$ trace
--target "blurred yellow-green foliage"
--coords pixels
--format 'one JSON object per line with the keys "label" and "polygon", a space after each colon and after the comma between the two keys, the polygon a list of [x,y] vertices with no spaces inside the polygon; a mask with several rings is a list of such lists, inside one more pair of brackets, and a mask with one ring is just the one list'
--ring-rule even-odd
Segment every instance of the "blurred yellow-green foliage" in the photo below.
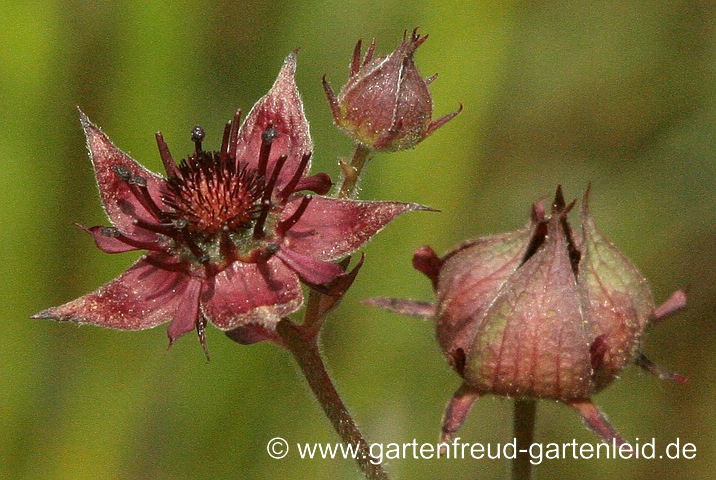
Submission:
{"label": "blurred yellow-green foliage", "polygon": [[[297,79],[315,142],[314,168],[338,176],[337,157],[350,155],[351,143],[334,128],[319,81],[325,72],[336,88],[344,81],[355,40],[376,37],[380,53],[396,47],[404,30],[417,26],[431,37],[416,55],[422,74],[441,73],[432,87],[438,116],[464,104],[465,112],[414,150],[374,158],[362,184],[362,198],[420,202],[442,210],[438,213],[415,213],[395,221],[365,249],[367,262],[352,291],[326,324],[321,346],[339,389],[370,442],[436,442],[443,406],[460,382],[441,357],[430,324],[363,307],[359,300],[378,295],[432,299],[428,281],[409,266],[413,249],[431,243],[440,253],[465,238],[517,228],[524,223],[530,204],[562,184],[569,197],[578,197],[593,182],[592,210],[603,232],[632,258],[651,282],[658,302],[678,288],[689,287],[690,308],[649,333],[644,350],[652,360],[690,376],[687,386],[665,383],[634,368],[595,399],[627,439],[692,442],[698,447],[696,460],[553,460],[536,467],[535,478],[708,478],[716,468],[716,383],[714,379],[716,287],[716,10],[708,0],[544,1],[357,0],[352,2],[190,1],[7,1],[0,17],[0,215],[3,335],[0,346],[0,477],[16,479],[79,479],[361,478],[352,461],[301,460],[295,453],[277,462],[266,455],[266,440],[280,435],[292,443],[338,441],[287,352],[269,345],[239,347],[214,328],[207,333],[212,359],[208,365],[195,338],[185,336],[168,352],[164,327],[136,334],[29,319],[30,314],[77,297],[115,277],[132,262],[133,255],[103,255],[73,223],[105,225],[75,108],[78,104],[120,147],[154,171],[162,170],[152,133],[161,129],[176,156],[190,152],[189,129],[200,122],[218,147],[224,122],[240,107],[247,111],[272,83],[286,53],[301,46]],[[405,460],[387,462],[393,479],[508,478],[510,465],[504,460]],[[470,442],[504,442],[511,439],[511,403],[488,397],[478,402],[460,436]],[[570,408],[542,401],[538,413],[537,442],[597,442]]]}

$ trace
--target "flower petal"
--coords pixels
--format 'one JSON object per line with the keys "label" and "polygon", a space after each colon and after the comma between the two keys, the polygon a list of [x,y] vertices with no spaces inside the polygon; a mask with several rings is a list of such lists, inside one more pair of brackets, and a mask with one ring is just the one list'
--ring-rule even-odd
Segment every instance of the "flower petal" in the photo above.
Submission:
{"label": "flower petal", "polygon": [[62,321],[71,321],[82,324],[90,324],[124,330],[140,330],[150,328],[173,319],[190,282],[188,276],[180,272],[166,270],[156,267],[151,261],[149,253],[140,259],[122,275],[91,293],[63,305],[45,310],[33,316],[33,318],[50,318]]}
{"label": "flower petal", "polygon": [[[237,160],[251,167],[257,167],[262,143],[262,134],[270,125],[278,134],[272,144],[267,170],[270,174],[278,156],[287,155],[287,159],[282,169],[277,184],[279,189],[291,179],[296,171],[304,154],[310,153],[312,149],[309,127],[295,80],[296,60],[297,51],[293,51],[286,59],[270,91],[254,105],[240,129],[237,150]],[[310,160],[304,171],[308,172],[310,168]]]}
{"label": "flower petal", "polygon": [[[106,227],[99,226],[91,227],[86,227],[80,224],[76,224],[83,230],[90,234],[93,238],[97,247],[103,252],[112,254],[138,250],[149,250],[160,251],[158,240],[150,242],[142,242],[120,235],[116,236],[108,235],[105,232],[113,230]],[[118,233],[118,229],[113,231]]]}
{"label": "flower petal", "polygon": [[[284,247],[301,254],[321,260],[330,261],[338,259],[357,250],[391,221],[400,214],[416,210],[428,210],[424,206],[412,203],[342,200],[320,196],[313,196],[305,211],[297,222],[285,235]],[[295,196],[288,203],[282,214],[283,219],[289,218],[301,202],[301,196]]]}
{"label": "flower petal", "polygon": [[321,287],[326,286],[340,277],[345,274],[344,270],[337,264],[316,259],[293,251],[287,248],[282,248],[276,253],[276,257],[280,258],[287,266],[297,273],[302,281],[324,293],[329,293]]}
{"label": "flower petal", "polygon": [[120,178],[115,171],[116,167],[122,167],[129,170],[133,176],[138,176],[146,179],[146,187],[155,203],[161,206],[161,187],[164,182],[163,178],[149,171],[115,146],[103,132],[89,120],[85,114],[80,111],[80,120],[85,133],[89,152],[95,173],[101,199],[106,213],[112,223],[123,234],[139,241],[148,242],[156,241],[156,234],[147,231],[133,224],[135,218],[156,224],[153,217],[137,199],[130,189],[128,183]]}
{"label": "flower petal", "polygon": [[174,318],[168,328],[167,333],[171,344],[179,337],[195,329],[200,315],[200,298],[202,291],[203,282],[196,278],[190,278],[187,287],[182,295],[181,300],[175,313]]}
{"label": "flower petal", "polygon": [[603,355],[610,360],[603,363],[597,372],[598,388],[605,386],[627,365],[635,361],[641,335],[652,319],[655,308],[654,300],[646,280],[628,258],[624,255],[599,232],[588,209],[588,190],[582,202],[581,222],[582,226],[582,256],[579,263],[578,280],[585,318],[591,327],[593,339],[603,335],[607,350]]}
{"label": "flower petal", "polygon": [[577,286],[567,248],[568,241],[561,225],[562,213],[552,215],[544,243],[535,254],[511,275],[485,313],[468,354],[464,377],[467,383],[483,391],[505,395],[542,397],[566,400],[565,396],[572,398],[587,398],[592,391],[589,343],[589,335],[582,317]]}
{"label": "flower petal", "polygon": [[520,266],[527,252],[530,240],[536,229],[536,224],[530,224],[519,230],[504,234],[481,237],[464,243],[447,254],[439,263],[428,255],[433,250],[422,249],[417,252],[412,263],[422,267],[427,271],[439,269],[439,276],[435,279],[438,301],[436,330],[437,338],[451,365],[457,369],[472,344],[476,333],[484,318],[484,314],[506,281]]}
{"label": "flower petal", "polygon": [[258,324],[250,323],[225,332],[226,336],[232,340],[242,345],[250,345],[266,341],[271,341],[281,345],[282,341],[277,333],[275,329],[266,327]]}
{"label": "flower petal", "polygon": [[243,263],[238,261],[215,276],[202,295],[202,312],[220,330],[230,330],[249,323],[255,323],[273,329],[279,320],[300,308],[303,301],[301,288],[296,275],[277,258],[272,258],[264,264]]}

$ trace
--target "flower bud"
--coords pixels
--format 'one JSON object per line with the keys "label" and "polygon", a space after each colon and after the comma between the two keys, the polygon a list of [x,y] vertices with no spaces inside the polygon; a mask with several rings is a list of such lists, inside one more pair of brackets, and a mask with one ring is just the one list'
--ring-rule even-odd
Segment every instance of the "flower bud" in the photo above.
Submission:
{"label": "flower bud", "polygon": [[[657,309],[647,282],[634,265],[599,232],[588,209],[589,189],[582,200],[579,230],[573,230],[566,217],[576,202],[567,205],[559,187],[549,216],[541,202],[533,206],[531,220],[525,227],[510,233],[483,237],[464,243],[440,258],[428,247],[419,248],[413,259],[414,266],[432,280],[438,301],[432,312],[436,320],[437,339],[449,362],[463,379],[463,384],[449,403],[444,417],[442,441],[449,441],[465,419],[474,400],[485,394],[522,398],[542,398],[559,400],[575,408],[589,427],[606,441],[624,442],[589,397],[609,385],[627,365],[634,363],[662,378],[684,383],[685,377],[657,367],[641,353],[641,342],[648,327],[685,305],[685,295],[680,290]],[[428,309],[419,302],[378,299],[370,303],[400,312],[423,316]]]}
{"label": "flower bud", "polygon": [[409,38],[405,35],[399,47],[388,56],[374,58],[375,40],[371,44],[361,62],[361,40],[355,47],[351,64],[349,80],[343,87],[337,97],[324,77],[323,83],[336,125],[344,131],[358,143],[377,151],[393,151],[411,148],[458,114],[462,108],[435,121],[431,121],[432,115],[432,100],[428,86],[435,77],[424,79],[417,70],[413,58],[414,52],[428,37],[418,35],[416,28]]}

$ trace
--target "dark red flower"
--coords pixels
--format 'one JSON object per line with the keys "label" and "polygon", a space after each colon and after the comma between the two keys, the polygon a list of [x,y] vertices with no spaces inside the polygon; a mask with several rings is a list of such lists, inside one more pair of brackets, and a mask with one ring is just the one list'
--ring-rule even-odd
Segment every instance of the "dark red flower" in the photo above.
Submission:
{"label": "dark red flower", "polygon": [[581,228],[573,231],[566,217],[574,204],[566,205],[559,188],[549,216],[540,202],[534,206],[531,221],[523,228],[510,233],[481,237],[464,243],[440,258],[430,247],[419,248],[413,259],[414,266],[431,280],[437,296],[437,305],[402,300],[374,299],[370,303],[398,312],[435,318],[437,339],[449,362],[464,381],[448,405],[444,418],[442,441],[449,441],[464,420],[473,402],[484,394],[559,400],[576,409],[591,429],[605,440],[624,441],[589,398],[611,383],[627,365],[634,363],[663,378],[683,382],[685,377],[657,367],[641,353],[641,343],[646,329],[685,304],[685,294],[679,290],[661,307],[656,307],[647,282],[634,265],[599,232],[588,209],[588,191],[583,198],[580,218]]}
{"label": "dark red flower", "polygon": [[[328,294],[338,294],[350,282],[341,281],[349,275],[334,261],[352,253],[400,213],[423,208],[417,204],[340,200],[323,196],[332,186],[327,174],[308,176],[312,145],[295,80],[296,52],[288,56],[272,88],[253,108],[239,128],[240,112],[226,126],[220,151],[208,152],[203,149],[204,130],[197,126],[192,133],[196,151],[185,160],[176,165],[160,132],[156,135],[167,178],[151,173],[115,146],[82,112],[81,118],[103,205],[113,226],[85,228],[103,252],[149,251],[122,275],[93,292],[68,303],[39,312],[34,318],[51,318],[127,330],[147,329],[170,320],[168,331],[170,342],[196,328],[202,341],[207,320],[223,331],[246,328],[245,342],[271,338],[276,322],[301,307],[303,298],[299,280]],[[298,193],[307,190],[319,195]]]}
{"label": "dark red flower", "polygon": [[432,122],[433,107],[431,95],[428,86],[436,76],[425,79],[420,75],[413,58],[415,51],[429,37],[418,35],[416,28],[409,37],[405,33],[403,41],[391,54],[374,58],[375,40],[371,44],[361,62],[361,40],[355,47],[350,68],[350,76],[337,97],[324,77],[323,85],[337,126],[359,143],[376,151],[393,151],[411,148],[458,114],[461,108]]}

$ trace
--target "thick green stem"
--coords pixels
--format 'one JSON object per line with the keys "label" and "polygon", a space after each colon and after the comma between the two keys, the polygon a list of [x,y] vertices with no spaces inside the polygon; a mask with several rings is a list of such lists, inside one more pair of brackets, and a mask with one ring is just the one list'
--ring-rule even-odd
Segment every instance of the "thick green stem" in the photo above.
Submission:
{"label": "thick green stem", "polygon": [[387,475],[378,461],[370,455],[369,446],[351,417],[335,388],[321,358],[317,343],[317,338],[311,330],[296,324],[287,319],[282,319],[277,326],[277,331],[288,349],[292,353],[303,373],[310,387],[333,426],[345,444],[352,445],[357,448],[356,460],[367,480],[389,480]]}
{"label": "thick green stem", "polygon": [[513,430],[516,441],[517,452],[515,457],[512,461],[512,480],[529,480],[531,477],[531,471],[532,465],[530,456],[527,452],[534,440],[534,432],[536,412],[536,401],[533,399],[516,399],[514,406],[514,421]]}

